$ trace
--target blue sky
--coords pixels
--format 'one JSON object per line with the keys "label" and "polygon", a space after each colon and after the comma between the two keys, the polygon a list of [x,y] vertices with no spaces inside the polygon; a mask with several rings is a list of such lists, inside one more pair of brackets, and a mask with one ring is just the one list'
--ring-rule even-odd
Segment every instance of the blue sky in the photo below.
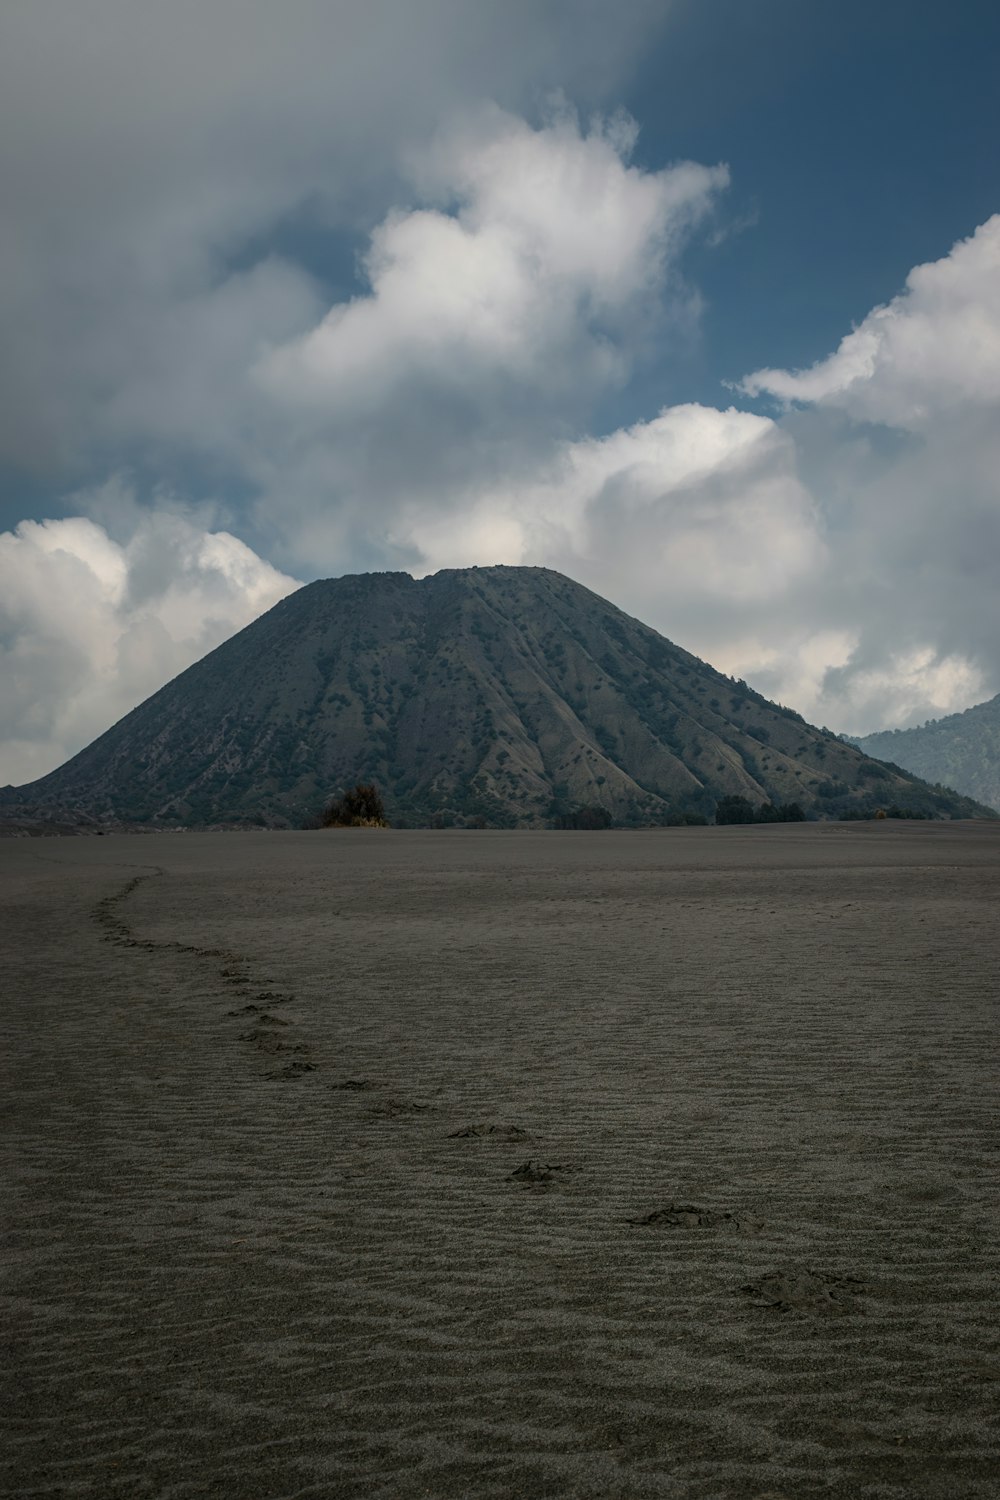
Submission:
{"label": "blue sky", "polygon": [[512,562],[559,567],[725,670],[838,730],[886,728],[967,706],[1000,690],[1000,447],[999,12],[987,4],[861,3],[605,0],[368,0],[293,0],[286,6],[213,0],[163,6],[119,0],[8,6],[0,23],[0,653],[0,783],[41,775],[302,580],[354,571]]}
{"label": "blue sky", "polygon": [[946,255],[952,244],[996,212],[1000,182],[1000,11],[978,0],[948,8],[921,0],[844,0],[836,5],[802,4],[801,0],[721,1],[681,6],[624,94],[627,106],[641,123],[639,157],[648,162],[675,154],[700,161],[726,160],[733,174],[729,208],[737,222],[745,215],[750,227],[691,268],[708,301],[703,322],[703,373],[697,399],[719,401],[718,382],[764,364],[794,367],[810,364],[870,309],[898,292],[911,266]]}

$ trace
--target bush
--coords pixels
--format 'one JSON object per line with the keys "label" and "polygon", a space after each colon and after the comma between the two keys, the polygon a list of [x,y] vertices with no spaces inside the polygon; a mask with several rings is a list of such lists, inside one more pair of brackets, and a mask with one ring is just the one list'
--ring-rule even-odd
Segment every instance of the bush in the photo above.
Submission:
{"label": "bush", "polygon": [[556,815],[553,827],[564,830],[594,830],[610,828],[612,821],[611,813],[606,809],[596,806],[586,806]]}
{"label": "bush", "polygon": [[800,804],[793,802],[776,805],[769,803],[765,804],[758,810],[755,821],[763,823],[778,822],[792,822],[805,821],[805,813]]}
{"label": "bush", "polygon": [[383,801],[374,784],[357,783],[354,788],[329,804],[322,815],[321,827],[388,827]]}
{"label": "bush", "polygon": [[730,795],[720,799],[716,806],[715,813],[715,821],[717,825],[730,824],[749,824],[755,822],[755,811],[753,805],[745,797],[737,795]]}
{"label": "bush", "polygon": [[838,814],[839,821],[899,819],[933,820],[934,814],[925,810],[904,807],[894,804],[887,808],[864,805],[847,808]]}

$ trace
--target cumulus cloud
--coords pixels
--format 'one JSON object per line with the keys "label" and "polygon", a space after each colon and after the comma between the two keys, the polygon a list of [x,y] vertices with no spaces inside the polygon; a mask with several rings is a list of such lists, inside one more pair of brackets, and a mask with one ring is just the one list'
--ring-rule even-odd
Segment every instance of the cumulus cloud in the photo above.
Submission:
{"label": "cumulus cloud", "polygon": [[494,108],[466,119],[411,158],[422,201],[418,207],[393,212],[375,229],[363,264],[369,290],[334,306],[310,333],[271,348],[254,367],[259,394],[274,404],[267,443],[248,458],[267,515],[281,515],[282,542],[293,565],[319,548],[354,560],[375,548],[405,566],[431,560],[421,539],[484,507],[479,497],[502,474],[505,486],[529,486],[571,430],[585,428],[596,404],[627,380],[652,330],[668,340],[683,292],[678,262],[685,243],[727,182],[727,169],[684,163],[649,172],[629,163],[635,127],[622,116],[583,127],[565,107],[540,128]]}
{"label": "cumulus cloud", "polygon": [[420,553],[426,569],[473,563],[488,537],[498,561],[517,563],[543,560],[622,597],[625,592],[652,619],[677,623],[694,612],[730,615],[749,606],[771,606],[803,577],[823,566],[823,545],[813,502],[796,475],[794,447],[772,420],[732,409],[723,411],[692,404],[665,409],[657,418],[608,435],[562,444],[531,482],[468,493],[458,513],[446,522],[422,512],[401,518],[395,539]]}
{"label": "cumulus cloud", "polygon": [[[158,445],[167,431],[172,442],[231,444],[234,411],[254,341],[273,342],[313,327],[320,310],[309,305],[311,277],[276,263],[275,244],[294,242],[304,228],[314,241],[313,270],[321,279],[337,252],[336,231],[352,233],[384,212],[399,186],[399,142],[426,139],[444,119],[487,98],[521,109],[559,83],[590,107],[598,105],[663,19],[664,7],[653,0],[623,0],[612,9],[593,0],[354,0],[177,0],[161,5],[136,5],[133,0],[75,0],[39,5],[13,0],[0,14],[0,404],[0,458],[49,480],[78,482],[105,462],[147,455],[153,468],[179,456]],[[258,276],[244,274],[260,260],[267,264]]]}
{"label": "cumulus cloud", "polygon": [[830,526],[830,570],[812,601],[812,619],[849,621],[853,644],[846,660],[838,647],[804,699],[841,728],[869,729],[910,724],[959,709],[1000,689],[1000,590],[996,564],[1000,551],[1000,293],[1000,220],[997,215],[938,261],[911,270],[902,294],[869,314],[831,356],[805,371],[759,370],[740,383],[743,391],[809,407],[806,420],[790,414],[783,419]]}
{"label": "cumulus cloud", "polygon": [[0,702],[0,764],[4,780],[19,785],[54,768],[150,694],[298,586],[297,581],[278,572],[230,533],[204,531],[181,513],[162,511],[140,514],[128,540],[116,542],[106,529],[87,516],[20,524],[14,532],[0,533],[0,672],[5,687]]}
{"label": "cumulus cloud", "polygon": [[308,401],[335,421],[353,419],[415,377],[463,390],[472,374],[539,386],[571,388],[617,380],[625,352],[608,336],[621,331],[643,300],[646,318],[661,296],[668,255],[728,180],[726,169],[686,164],[651,173],[627,164],[635,129],[628,120],[596,121],[585,134],[569,111],[539,130],[520,119],[492,110],[467,133],[457,131],[417,160],[423,190],[457,206],[451,212],[430,208],[392,214],[375,230],[364,264],[371,293],[335,307],[309,335],[269,354],[258,370],[268,388],[297,406]]}
{"label": "cumulus cloud", "polygon": [[969,408],[995,412],[1000,400],[1000,218],[997,214],[939,261],[914,268],[907,278],[905,292],[869,313],[832,355],[804,371],[758,370],[740,382],[740,390],[751,396],[767,394],[789,402],[822,403],[841,408],[859,419],[919,431],[935,420]]}
{"label": "cumulus cloud", "polygon": [[[748,413],[687,405],[665,409],[656,420],[571,446],[562,459],[562,549],[568,560],[576,552],[582,565],[614,568],[620,590],[629,578],[650,612],[712,609],[715,614],[776,601],[796,579],[820,566],[823,551],[812,501],[795,474],[794,450],[773,422]],[[547,519],[559,517],[559,503],[536,507]]]}

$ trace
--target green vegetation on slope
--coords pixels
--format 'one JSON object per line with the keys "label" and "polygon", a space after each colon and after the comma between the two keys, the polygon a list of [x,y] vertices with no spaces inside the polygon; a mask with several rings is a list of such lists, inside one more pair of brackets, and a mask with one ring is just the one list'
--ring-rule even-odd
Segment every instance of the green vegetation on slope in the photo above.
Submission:
{"label": "green vegetation on slope", "polygon": [[964,712],[926,723],[923,727],[877,733],[853,740],[866,754],[895,763],[928,781],[940,783],[1000,811],[1000,699],[999,695]]}

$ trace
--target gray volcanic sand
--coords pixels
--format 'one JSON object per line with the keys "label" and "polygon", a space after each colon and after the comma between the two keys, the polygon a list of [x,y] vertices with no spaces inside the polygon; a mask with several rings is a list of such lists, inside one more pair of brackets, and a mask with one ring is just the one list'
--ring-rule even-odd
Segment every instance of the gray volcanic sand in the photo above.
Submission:
{"label": "gray volcanic sand", "polygon": [[1000,825],[884,823],[633,833],[260,833],[3,841],[0,852],[3,913],[4,1321],[14,1353],[3,1361],[4,1496],[459,1497],[968,1497],[997,1495],[998,1429],[996,1002],[1000,969]]}

